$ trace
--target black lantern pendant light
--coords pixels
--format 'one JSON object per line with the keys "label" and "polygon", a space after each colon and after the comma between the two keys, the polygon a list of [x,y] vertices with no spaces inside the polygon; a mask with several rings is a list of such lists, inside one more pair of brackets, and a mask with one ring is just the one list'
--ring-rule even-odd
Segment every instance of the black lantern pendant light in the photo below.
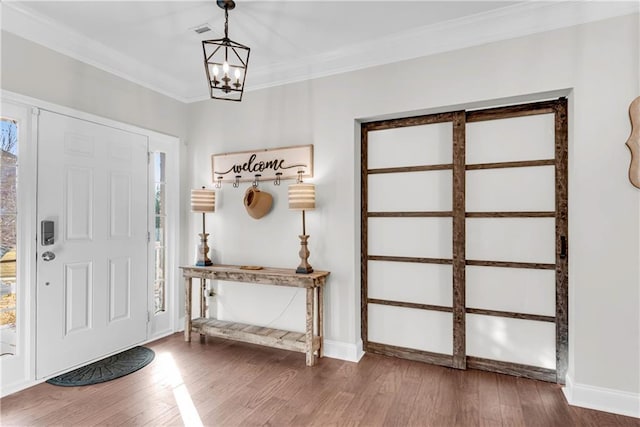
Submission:
{"label": "black lantern pendant light", "polygon": [[228,38],[228,11],[235,8],[235,2],[231,0],[217,0],[217,5],[225,11],[225,25],[224,38],[220,39],[202,41],[205,68],[210,90],[211,99],[219,99],[237,101],[241,101],[244,88],[250,48],[239,43],[233,41]]}

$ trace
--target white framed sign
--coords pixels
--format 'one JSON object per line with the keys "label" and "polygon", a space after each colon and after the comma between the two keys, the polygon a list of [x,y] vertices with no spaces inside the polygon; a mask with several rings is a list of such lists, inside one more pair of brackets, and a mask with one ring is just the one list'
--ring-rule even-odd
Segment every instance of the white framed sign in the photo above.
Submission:
{"label": "white framed sign", "polygon": [[261,181],[268,180],[297,178],[299,171],[302,171],[302,178],[313,178],[313,145],[301,145],[273,149],[255,150],[231,153],[217,154],[212,155],[212,176],[213,182]]}

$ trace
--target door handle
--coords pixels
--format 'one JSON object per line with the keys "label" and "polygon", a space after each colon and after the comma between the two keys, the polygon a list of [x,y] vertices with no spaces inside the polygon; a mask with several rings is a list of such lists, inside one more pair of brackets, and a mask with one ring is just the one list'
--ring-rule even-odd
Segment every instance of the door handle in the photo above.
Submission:
{"label": "door handle", "polygon": [[560,241],[560,257],[561,259],[565,259],[567,256],[567,240],[565,236],[561,236]]}
{"label": "door handle", "polygon": [[56,256],[55,255],[54,253],[50,251],[47,251],[42,254],[42,259],[47,262],[50,261],[54,260]]}

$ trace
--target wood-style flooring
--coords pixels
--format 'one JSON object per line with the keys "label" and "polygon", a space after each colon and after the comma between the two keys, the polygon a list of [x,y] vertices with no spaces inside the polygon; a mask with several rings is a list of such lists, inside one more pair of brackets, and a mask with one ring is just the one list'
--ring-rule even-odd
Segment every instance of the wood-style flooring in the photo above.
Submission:
{"label": "wood-style flooring", "polygon": [[131,425],[244,426],[261,425],[284,426],[327,425],[372,426],[384,425],[409,426],[640,426],[640,420],[567,405],[559,385],[473,370],[461,371],[410,361],[368,354],[358,364],[327,358],[321,359],[316,367],[306,367],[304,354],[217,339],[200,343],[196,335],[192,343],[184,343],[182,334],[175,334],[146,345],[155,351],[156,357],[150,365],[130,375],[110,382],[84,387],[58,387],[44,383],[0,399],[1,426],[66,425]]}

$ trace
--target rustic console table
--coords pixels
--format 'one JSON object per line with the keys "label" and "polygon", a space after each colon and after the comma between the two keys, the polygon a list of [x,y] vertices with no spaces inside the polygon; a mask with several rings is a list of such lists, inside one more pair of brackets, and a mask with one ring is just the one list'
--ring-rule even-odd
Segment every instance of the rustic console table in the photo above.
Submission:
{"label": "rustic console table", "polygon": [[[194,266],[185,266],[181,267],[185,281],[185,341],[191,341],[191,332],[196,332],[203,336],[219,337],[306,353],[306,366],[313,366],[319,357],[323,357],[323,288],[330,273],[325,271],[317,271],[307,274],[298,274],[292,269],[263,268],[258,270],[243,269],[239,266],[229,265],[215,265],[206,267]],[[294,332],[214,319],[206,317],[206,279],[305,288],[306,292],[306,329],[304,333]],[[201,278],[200,295],[200,318],[192,319],[192,278]]]}

